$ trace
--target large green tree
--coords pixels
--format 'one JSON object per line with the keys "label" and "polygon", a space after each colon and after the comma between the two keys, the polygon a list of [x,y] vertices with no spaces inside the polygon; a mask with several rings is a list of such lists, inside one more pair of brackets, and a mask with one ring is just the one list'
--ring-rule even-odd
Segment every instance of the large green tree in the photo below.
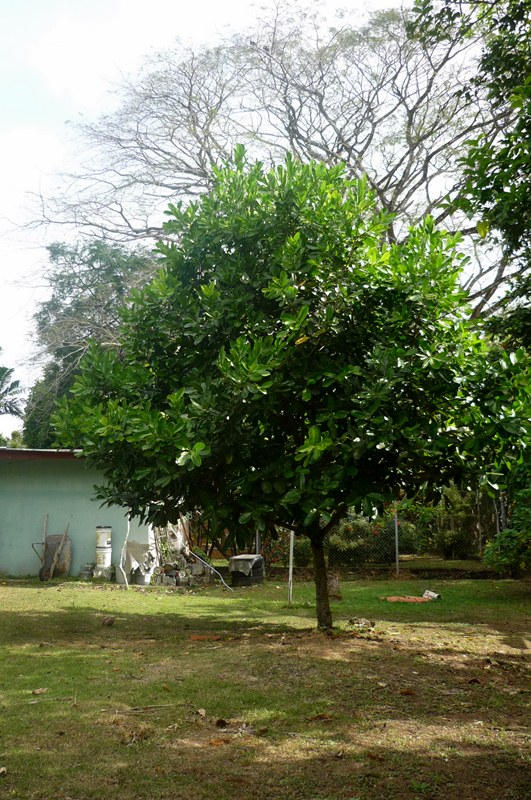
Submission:
{"label": "large green tree", "polygon": [[50,419],[58,399],[68,393],[77,373],[79,364],[91,341],[98,341],[105,347],[115,347],[120,307],[126,302],[131,289],[145,283],[154,272],[153,257],[147,251],[130,249],[103,241],[89,241],[75,244],[55,243],[48,247],[48,262],[43,275],[49,290],[49,297],[40,304],[34,316],[36,341],[39,351],[38,355],[44,362],[43,375],[31,389],[24,415],[24,439],[29,447],[50,447],[55,441]]}
{"label": "large green tree", "polygon": [[388,220],[364,181],[346,181],[341,168],[289,160],[270,173],[259,164],[248,166],[241,148],[236,151],[235,166],[214,172],[212,191],[188,207],[172,207],[165,232],[178,243],[160,245],[162,268],[152,283],[132,296],[113,350],[94,345],[84,360],[82,372],[57,420],[57,432],[63,445],[81,444],[86,456],[106,472],[100,496],[156,523],[178,518],[178,514],[200,508],[212,529],[268,530],[277,524],[309,537],[313,551],[318,625],[331,627],[323,544],[327,532],[351,506],[375,503],[402,490],[412,491],[425,482],[438,484],[476,471],[509,450],[521,434],[522,351],[512,361],[503,350],[492,352],[467,325],[453,240],[436,231],[430,219],[412,229],[402,245],[387,242]]}
{"label": "large green tree", "polygon": [[500,125],[469,138],[462,155],[463,180],[461,188],[452,198],[454,206],[479,219],[478,228],[484,234],[490,231],[497,235],[503,256],[477,310],[482,309],[501,287],[509,264],[514,278],[509,302],[505,301],[500,328],[507,319],[509,328],[513,327],[511,311],[515,310],[515,324],[521,332],[523,318],[529,319],[529,280],[525,277],[531,265],[531,0],[417,0],[415,7],[418,16],[410,28],[416,38],[433,45],[444,41],[465,42],[479,35],[481,48],[475,71],[458,92],[472,98],[481,93],[500,114]]}

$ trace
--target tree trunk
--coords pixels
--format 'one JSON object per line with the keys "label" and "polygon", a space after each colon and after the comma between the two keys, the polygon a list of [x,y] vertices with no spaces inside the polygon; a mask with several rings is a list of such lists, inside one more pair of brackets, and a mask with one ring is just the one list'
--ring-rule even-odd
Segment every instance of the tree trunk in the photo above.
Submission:
{"label": "tree trunk", "polygon": [[332,616],[329,602],[327,569],[324,554],[323,541],[323,537],[320,532],[310,538],[312,548],[314,571],[314,578],[316,590],[316,611],[318,628],[323,629],[332,629]]}

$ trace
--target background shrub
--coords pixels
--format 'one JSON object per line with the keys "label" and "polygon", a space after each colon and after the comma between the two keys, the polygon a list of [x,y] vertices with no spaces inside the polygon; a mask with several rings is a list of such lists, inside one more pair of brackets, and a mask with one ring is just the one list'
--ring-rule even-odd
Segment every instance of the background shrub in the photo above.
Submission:
{"label": "background shrub", "polygon": [[531,489],[526,489],[516,492],[511,515],[511,527],[501,531],[486,545],[484,553],[484,562],[499,573],[517,577],[523,572],[531,570]]}
{"label": "background shrub", "polygon": [[282,528],[278,528],[274,531],[269,533],[262,541],[261,553],[267,565],[287,565],[289,562],[289,550],[290,532]]}
{"label": "background shrub", "polygon": [[312,553],[311,544],[308,538],[304,537],[296,537],[294,543],[293,557],[294,565],[298,567],[307,567],[311,565],[312,561]]}

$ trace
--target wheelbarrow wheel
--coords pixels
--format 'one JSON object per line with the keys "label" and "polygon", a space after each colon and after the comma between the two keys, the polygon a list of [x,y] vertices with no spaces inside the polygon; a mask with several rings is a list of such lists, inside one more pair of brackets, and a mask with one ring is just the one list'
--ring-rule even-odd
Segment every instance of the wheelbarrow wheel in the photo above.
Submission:
{"label": "wheelbarrow wheel", "polygon": [[41,581],[48,581],[50,578],[50,568],[48,567],[42,566],[39,572],[39,577]]}

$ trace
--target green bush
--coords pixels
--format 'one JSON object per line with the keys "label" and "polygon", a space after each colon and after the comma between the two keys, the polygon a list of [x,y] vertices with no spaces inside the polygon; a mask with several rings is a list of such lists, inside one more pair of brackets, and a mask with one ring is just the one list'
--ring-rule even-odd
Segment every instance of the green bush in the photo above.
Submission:
{"label": "green bush", "polygon": [[[414,554],[418,552],[417,537],[417,530],[415,525],[411,522],[400,520],[399,523],[399,552],[402,554]],[[393,522],[393,535],[394,533],[394,520]]]}
{"label": "green bush", "polygon": [[511,517],[511,527],[522,532],[526,531],[531,533],[531,488],[521,490],[515,493],[515,497]]}
{"label": "green bush", "polygon": [[434,543],[436,552],[448,560],[453,559],[465,559],[474,554],[474,549],[470,534],[468,530],[460,528],[454,529],[441,529],[436,532]]}
{"label": "green bush", "polygon": [[342,520],[338,529],[338,533],[343,539],[347,540],[366,539],[370,536],[371,530],[371,525],[367,519],[363,517],[357,516]]}
{"label": "green bush", "polygon": [[370,561],[380,564],[389,564],[394,562],[395,558],[395,531],[393,518],[383,518],[372,526],[371,534],[367,542],[368,550],[368,557]]}
{"label": "green bush", "polygon": [[308,538],[304,537],[296,537],[294,542],[293,559],[295,566],[300,567],[308,567],[312,562],[312,553],[311,544]]}
{"label": "green bush", "polygon": [[[325,545],[330,565],[355,568],[364,564],[368,561],[383,564],[393,563],[395,559],[395,537],[394,516],[387,515],[379,519],[376,523],[372,523],[366,518],[358,516],[349,517],[341,523],[336,531],[327,538]],[[408,521],[399,521],[399,549],[401,553],[411,553],[416,551],[416,527]]]}
{"label": "green bush", "polygon": [[483,557],[486,564],[500,573],[516,577],[525,571],[531,570],[531,489],[525,489],[516,493],[511,517],[511,527],[499,532],[486,546]]}
{"label": "green bush", "polygon": [[483,556],[485,564],[501,574],[517,577],[523,572],[531,570],[531,530],[521,531],[514,528],[502,530],[486,545]]}
{"label": "green bush", "polygon": [[354,568],[362,565],[367,561],[368,555],[368,551],[366,539],[360,538],[350,538],[351,534],[338,531],[327,538],[325,545],[329,566]]}
{"label": "green bush", "polygon": [[468,491],[460,491],[455,485],[444,488],[442,500],[439,506],[440,512],[438,528],[435,538],[435,550],[446,559],[462,559],[477,555],[477,546],[474,534],[474,512],[475,498],[473,493]]}
{"label": "green bush", "polygon": [[211,565],[212,563],[212,559],[208,557],[208,556],[200,547],[196,546],[195,545],[192,549],[192,555],[196,555],[204,562]]}
{"label": "green bush", "polygon": [[261,552],[267,565],[279,564],[283,564],[287,565],[289,561],[289,552],[290,532],[284,529],[279,528],[271,531],[263,539]]}
{"label": "green bush", "polygon": [[435,552],[435,539],[441,516],[441,507],[416,502],[411,504],[410,508],[406,511],[408,518],[415,524],[416,553],[421,554]]}

